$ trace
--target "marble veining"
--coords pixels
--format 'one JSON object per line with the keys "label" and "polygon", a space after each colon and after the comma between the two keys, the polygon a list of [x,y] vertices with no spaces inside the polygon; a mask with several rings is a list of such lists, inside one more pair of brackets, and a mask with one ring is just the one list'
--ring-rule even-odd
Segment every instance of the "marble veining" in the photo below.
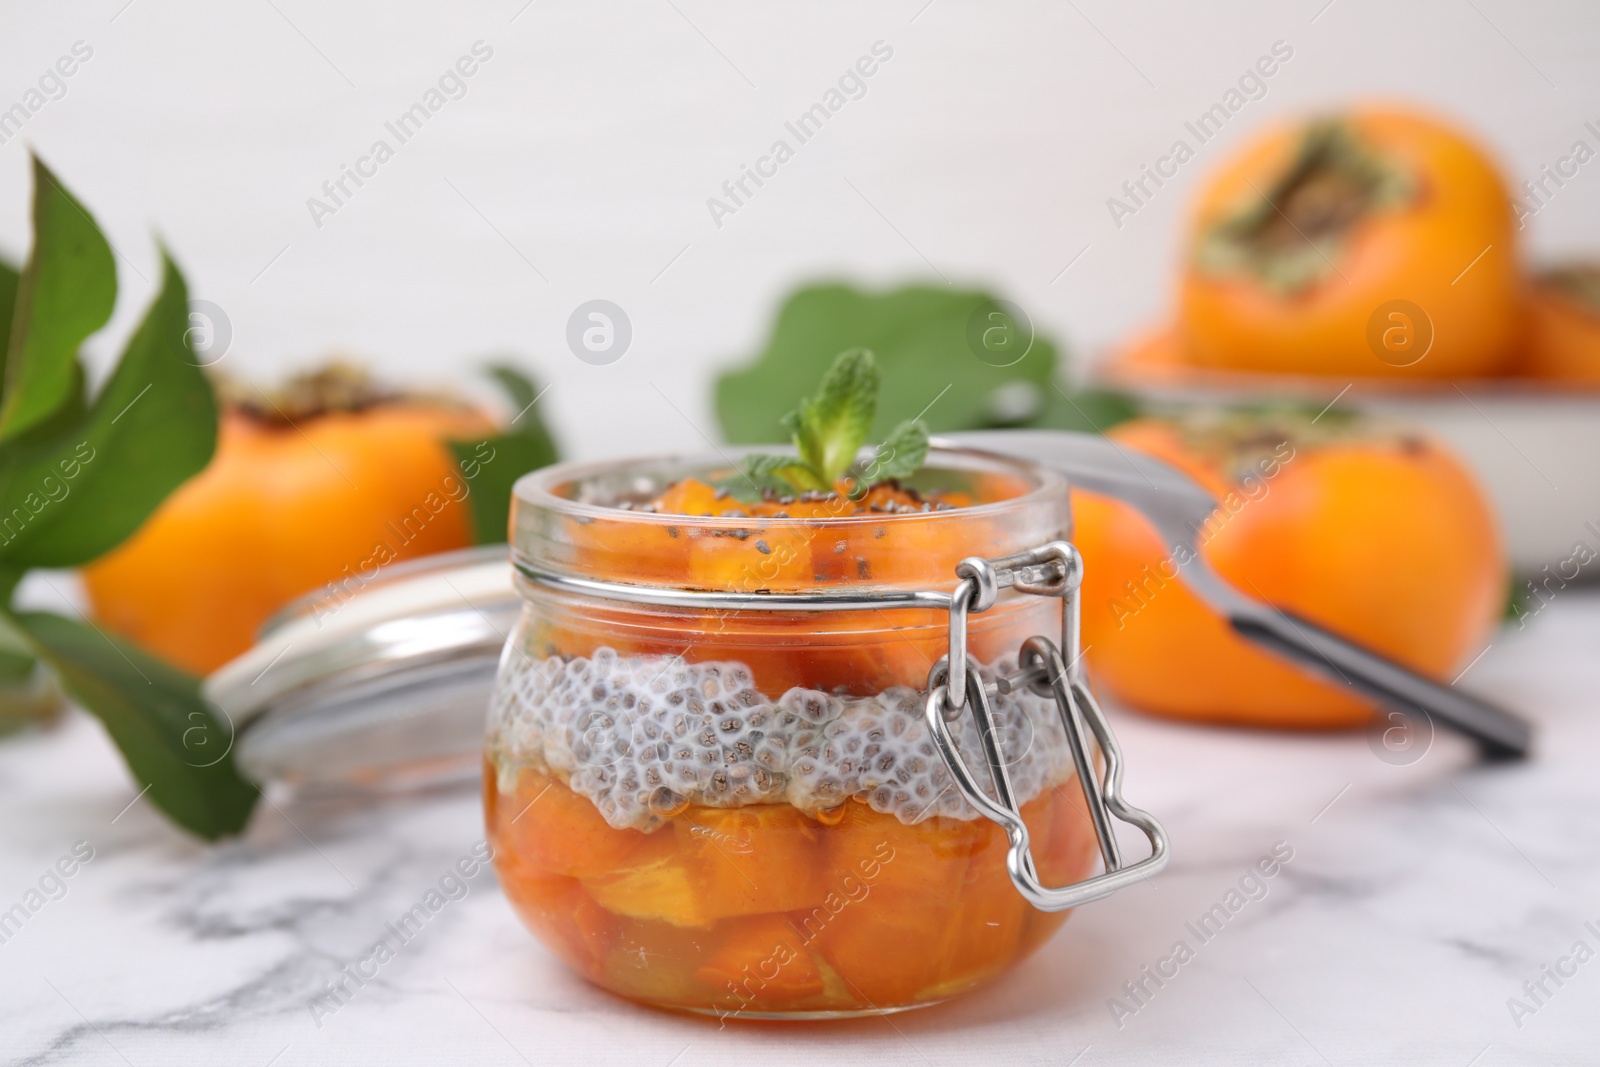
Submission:
{"label": "marble veining", "polygon": [[[1523,766],[1475,766],[1466,745],[1440,735],[1422,758],[1399,766],[1379,760],[1363,735],[1295,736],[1198,729],[1117,713],[1130,800],[1165,820],[1175,857],[1164,875],[1080,911],[1042,952],[991,989],[907,1016],[788,1030],[712,1023],[637,1009],[575,980],[522,930],[487,871],[476,875],[335,1011],[313,1009],[318,997],[483,837],[478,794],[471,788],[359,804],[272,796],[242,840],[207,849],[174,833],[150,810],[93,721],[74,714],[53,730],[0,741],[0,910],[17,900],[78,841],[95,853],[17,933],[0,944],[0,1062],[11,1064],[254,1064],[621,1063],[657,1067],[724,1056],[812,1066],[825,1060],[936,1065],[972,1062],[1110,1064],[1500,1064],[1593,1062],[1600,963],[1585,964],[1533,1004],[1524,989],[1582,939],[1600,949],[1585,923],[1600,925],[1600,835],[1594,834],[1600,746],[1600,593],[1563,596],[1522,632],[1504,634],[1461,684],[1522,710],[1541,725],[1538,758]],[[1294,856],[1218,929],[1194,927],[1280,841]],[[1182,941],[1190,952],[1160,984],[1146,977]]]}

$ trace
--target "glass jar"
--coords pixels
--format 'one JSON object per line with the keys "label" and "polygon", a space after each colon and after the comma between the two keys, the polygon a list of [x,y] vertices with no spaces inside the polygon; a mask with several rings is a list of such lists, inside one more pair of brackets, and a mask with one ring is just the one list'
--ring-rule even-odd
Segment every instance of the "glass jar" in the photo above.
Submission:
{"label": "glass jar", "polygon": [[[489,716],[484,782],[487,822],[502,888],[527,925],[574,970],[607,990],[655,1006],[740,1018],[839,1017],[929,1005],[992,979],[1033,951],[1061,925],[1067,912],[1037,910],[1013,883],[1018,871],[1051,886],[1084,880],[1100,856],[1116,858],[1095,830],[1107,789],[1080,786],[1062,704],[1016,681],[1019,647],[1033,635],[1062,632],[1062,608],[1049,598],[990,588],[989,603],[962,610],[974,698],[993,714],[995,756],[987,756],[976,715],[949,714],[947,737],[971,765],[1003,764],[1005,783],[969,800],[945,761],[928,710],[930,679],[951,645],[952,594],[963,559],[1010,557],[1069,535],[1069,488],[1059,475],[1024,463],[958,450],[936,450],[909,486],[973,504],[938,510],[893,505],[858,515],[840,498],[802,498],[774,517],[656,513],[639,507],[688,476],[710,482],[729,473],[726,459],[563,465],[527,475],[516,485],[511,537],[523,609],[502,657]],[[1026,833],[982,816],[986,796],[1019,811]]]}

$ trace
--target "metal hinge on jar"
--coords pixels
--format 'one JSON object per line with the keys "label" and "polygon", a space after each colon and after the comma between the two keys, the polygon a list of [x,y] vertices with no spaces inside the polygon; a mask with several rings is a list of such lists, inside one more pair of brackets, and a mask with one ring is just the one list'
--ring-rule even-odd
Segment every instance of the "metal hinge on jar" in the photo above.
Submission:
{"label": "metal hinge on jar", "polygon": [[[1016,888],[1032,906],[1045,911],[1065,910],[1101,898],[1164,869],[1169,854],[1165,831],[1151,815],[1126,803],[1121,796],[1122,756],[1113,734],[1081,675],[1079,644],[1079,587],[1082,575],[1081,557],[1070,543],[1057,541],[1020,554],[988,560],[971,556],[956,567],[959,582],[949,601],[949,654],[930,671],[926,721],[940,755],[960,792],[976,810],[1005,829],[1008,839],[1007,869]],[[1105,866],[1101,874],[1064,887],[1046,887],[1039,879],[1030,843],[1001,748],[991,698],[1023,689],[1054,699]],[[1018,671],[986,684],[968,662],[967,617],[990,609],[1002,588],[1063,600],[1060,646],[1040,634],[1021,645]],[[989,770],[992,794],[982,789],[956,745],[949,725],[970,708]],[[1151,855],[1131,865],[1124,864],[1112,819],[1137,827],[1150,842]],[[1098,768],[1088,741],[1092,733],[1102,764]]]}

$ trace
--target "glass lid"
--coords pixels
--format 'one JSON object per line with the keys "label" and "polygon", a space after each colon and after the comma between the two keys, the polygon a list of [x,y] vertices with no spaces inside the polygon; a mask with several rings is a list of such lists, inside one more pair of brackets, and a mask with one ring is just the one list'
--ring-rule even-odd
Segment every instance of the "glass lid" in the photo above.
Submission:
{"label": "glass lid", "polygon": [[356,574],[294,602],[266,625],[256,646],[205,679],[202,692],[235,730],[236,760],[242,772],[257,783],[280,782],[317,788],[407,788],[476,776],[481,758],[483,719],[502,647],[517,618],[518,606],[505,544],[436,555],[387,568],[371,578]]}

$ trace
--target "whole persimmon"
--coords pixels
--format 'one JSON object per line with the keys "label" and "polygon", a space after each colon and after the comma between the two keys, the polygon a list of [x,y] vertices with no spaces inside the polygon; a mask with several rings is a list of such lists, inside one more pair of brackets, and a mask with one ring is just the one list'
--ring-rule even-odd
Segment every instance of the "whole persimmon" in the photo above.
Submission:
{"label": "whole persimmon", "polygon": [[1099,369],[1109,380],[1132,379],[1147,382],[1160,380],[1173,371],[1180,371],[1191,364],[1184,336],[1178,326],[1169,323],[1140,332],[1127,342],[1112,351]]}
{"label": "whole persimmon", "polygon": [[1201,365],[1266,372],[1352,377],[1464,378],[1499,372],[1511,354],[1520,306],[1515,223],[1507,187],[1484,150],[1441,122],[1410,111],[1367,107],[1330,119],[1277,128],[1249,145],[1204,187],[1192,217],[1180,296],[1180,323],[1191,359]]}
{"label": "whole persimmon", "polygon": [[1589,388],[1600,387],[1600,266],[1582,263],[1544,272],[1533,280],[1527,296],[1524,343],[1516,372],[1527,377]]}
{"label": "whole persimmon", "polygon": [[[1141,419],[1118,426],[1108,435],[1126,447],[1162,459],[1190,475],[1217,497],[1220,507],[1195,538],[1206,561],[1240,591],[1294,613],[1425,674],[1445,681],[1485,642],[1503,605],[1508,575],[1490,506],[1461,463],[1434,441],[1330,411],[1317,419],[1293,412],[1253,412]],[[1154,528],[1134,509],[1105,497],[1074,491],[1075,541],[1085,560],[1081,623],[1092,677],[1121,703],[1157,715],[1232,724],[1300,728],[1342,728],[1367,722],[1374,706],[1348,688],[1313,676],[1240,637],[1182,582],[1176,562]]]}
{"label": "whole persimmon", "polygon": [[263,622],[293,598],[326,587],[326,611],[334,611],[387,563],[467,546],[472,541],[466,483],[445,440],[483,437],[494,429],[485,413],[449,399],[387,396],[349,368],[334,368],[295,380],[276,397],[224,388],[217,451],[204,471],[178,489],[125,544],[83,569],[91,607],[100,624],[191,672],[209,672],[249,648]]}

